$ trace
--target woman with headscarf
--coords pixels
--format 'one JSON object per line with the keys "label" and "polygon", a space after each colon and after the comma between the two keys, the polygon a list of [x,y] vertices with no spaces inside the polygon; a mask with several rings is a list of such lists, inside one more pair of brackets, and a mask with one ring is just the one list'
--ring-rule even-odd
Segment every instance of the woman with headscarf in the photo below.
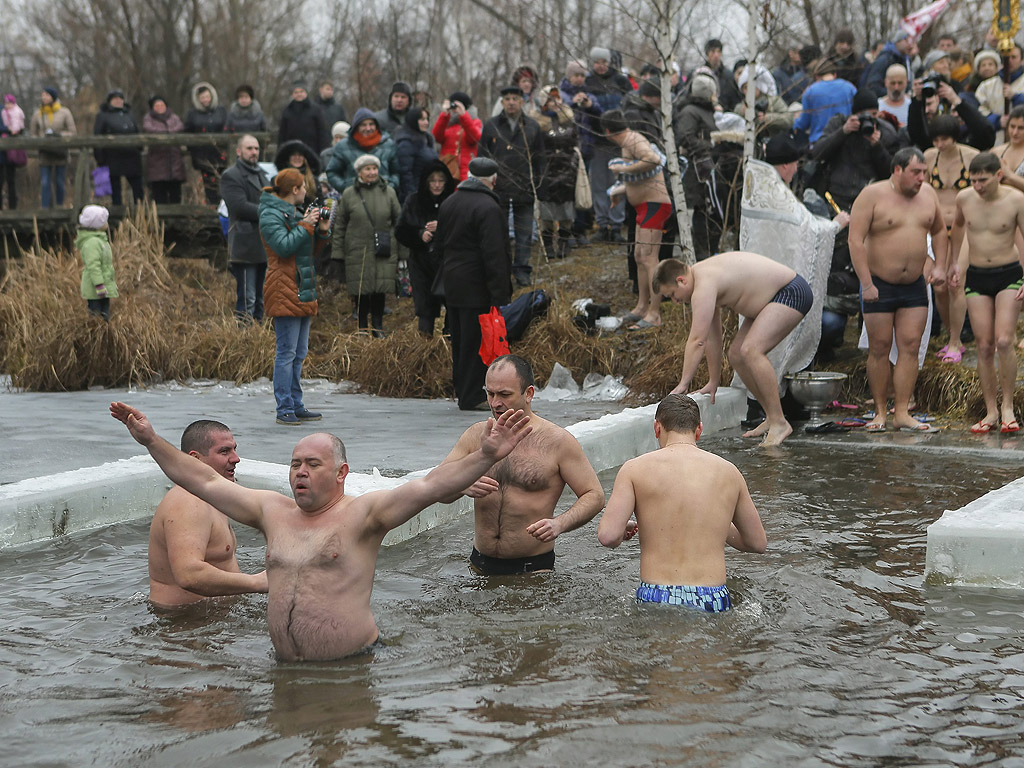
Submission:
{"label": "woman with headscarf", "polygon": [[345,189],[341,196],[335,221],[331,258],[343,258],[345,262],[346,285],[356,307],[359,330],[368,329],[368,316],[375,338],[384,336],[382,325],[386,293],[394,290],[397,262],[394,247],[385,247],[384,240],[390,245],[390,239],[401,211],[395,191],[380,176],[380,159],[368,153],[357,158],[354,164],[356,175],[355,183]]}
{"label": "woman with headscarf", "polygon": [[[164,203],[177,204],[181,202],[181,192],[182,184],[186,177],[184,161],[180,147],[167,145],[157,146],[148,147],[146,177],[150,187],[153,201],[159,204]],[[168,108],[165,100],[159,96],[154,96],[149,101],[150,109],[143,118],[142,124],[143,132],[147,133],[167,135],[184,131],[184,124],[180,118]]]}
{"label": "woman with headscarf", "polygon": [[308,206],[318,197],[319,186],[316,180],[320,172],[320,161],[318,156],[310,147],[300,140],[293,140],[284,143],[279,147],[274,160],[274,165],[279,171],[289,167],[297,170],[303,175],[306,185],[304,204]]}
{"label": "woman with headscarf", "polygon": [[396,237],[401,244],[409,248],[409,273],[419,333],[427,337],[432,337],[436,318],[440,316],[443,299],[433,294],[432,287],[441,267],[437,227],[438,211],[441,205],[455,190],[456,183],[445,163],[437,159],[425,168],[419,179],[418,189],[409,196],[403,205],[396,230]]}
{"label": "woman with headscarf", "polygon": [[255,98],[252,85],[243,84],[236,89],[236,98],[228,111],[225,129],[230,133],[251,133],[267,131],[267,124],[265,115],[259,102]]}
{"label": "woman with headscarf", "polygon": [[400,173],[400,183],[398,191],[399,202],[403,203],[408,196],[414,192],[425,167],[438,158],[433,136],[430,132],[430,115],[428,110],[417,107],[411,107],[404,117],[405,123],[395,132],[394,137]]}

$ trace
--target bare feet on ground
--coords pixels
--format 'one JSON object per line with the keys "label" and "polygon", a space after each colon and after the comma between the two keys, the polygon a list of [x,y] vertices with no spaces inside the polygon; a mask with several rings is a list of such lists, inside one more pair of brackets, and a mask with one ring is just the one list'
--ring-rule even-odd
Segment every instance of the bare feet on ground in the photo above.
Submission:
{"label": "bare feet on ground", "polygon": [[780,445],[784,440],[792,434],[793,430],[792,426],[787,422],[783,422],[783,424],[770,427],[761,443],[761,447],[771,447]]}

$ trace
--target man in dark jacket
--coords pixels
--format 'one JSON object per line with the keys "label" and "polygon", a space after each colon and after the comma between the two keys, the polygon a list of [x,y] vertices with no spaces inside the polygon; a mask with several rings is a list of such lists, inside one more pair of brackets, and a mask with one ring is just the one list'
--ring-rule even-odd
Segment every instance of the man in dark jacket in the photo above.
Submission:
{"label": "man in dark jacket", "polygon": [[405,123],[405,117],[411,105],[411,89],[408,83],[398,81],[393,84],[388,97],[388,107],[375,113],[374,115],[382,131],[386,131],[392,135]]}
{"label": "man in dark jacket", "polygon": [[692,79],[689,99],[677,103],[673,118],[674,133],[679,152],[686,158],[687,163],[682,180],[686,204],[692,212],[692,236],[696,260],[702,260],[717,252],[722,228],[721,218],[708,203],[713,202],[706,187],[714,171],[714,162],[712,158],[710,136],[716,129],[714,103],[717,93],[717,79],[699,69]]}
{"label": "man in dark jacket", "polygon": [[628,93],[622,100],[620,108],[629,123],[631,129],[641,133],[645,138],[664,152],[664,142],[662,126],[660,77],[653,76],[641,82],[638,91]]}
{"label": "man in dark jacket", "polygon": [[995,128],[980,112],[976,106],[960,97],[950,84],[942,82],[937,85],[935,94],[925,99],[921,95],[921,85],[918,81],[914,86],[914,95],[909,106],[906,130],[910,143],[923,151],[932,147],[932,139],[928,132],[928,120],[943,111],[947,111],[957,116],[961,122],[961,136],[957,141],[983,151],[990,149],[995,142]]}
{"label": "man in dark jacket", "polygon": [[325,80],[321,84],[318,90],[318,95],[313,98],[313,103],[320,108],[324,116],[325,124],[332,127],[335,123],[347,121],[347,113],[344,106],[335,100],[333,84],[329,81]]}
{"label": "man in dark jacket", "polygon": [[513,266],[513,275],[520,286],[531,285],[531,267],[529,263],[533,228],[535,191],[542,179],[544,146],[542,132],[537,122],[523,114],[523,92],[518,86],[512,85],[501,89],[503,112],[485,122],[478,150],[478,156],[494,159],[499,167],[495,193],[506,211],[511,206],[513,213],[513,227],[515,235],[515,256]]}
{"label": "man in dark jacket", "polygon": [[488,410],[484,388],[486,368],[480,356],[481,334],[479,316],[511,301],[511,264],[507,234],[507,206],[503,207],[493,190],[498,179],[499,167],[493,159],[478,157],[469,162],[469,176],[441,206],[438,215],[437,233],[442,245],[442,275],[452,347],[452,378],[460,410]]}
{"label": "man in dark jacket", "polygon": [[877,97],[882,97],[886,95],[885,76],[889,67],[894,64],[901,64],[907,73],[914,72],[911,60],[911,53],[916,47],[916,40],[901,28],[886,45],[872,63],[864,72],[859,86],[868,88],[874,92]]}
{"label": "man in dark jacket", "polygon": [[222,174],[220,181],[220,195],[228,209],[229,225],[228,235],[229,267],[236,280],[236,301],[235,314],[238,319],[248,322],[261,320],[264,313],[263,288],[267,265],[267,258],[259,230],[259,202],[263,187],[269,186],[269,180],[258,164],[260,149],[259,143],[251,134],[240,137],[236,147],[237,162]]}
{"label": "man in dark jacket", "polygon": [[298,139],[318,153],[330,144],[329,127],[320,108],[309,100],[305,83],[297,82],[293,85],[291,102],[286,106],[281,115],[278,138],[279,144]]}
{"label": "man in dark jacket", "polygon": [[[614,242],[625,242],[620,231],[625,219],[624,204],[620,202],[612,208],[606,190],[615,183],[615,176],[608,168],[608,161],[619,156],[619,149],[598,131],[594,139],[594,151],[589,168],[595,217],[598,230],[598,240]],[[602,113],[619,107],[624,96],[632,91],[632,85],[627,77],[609,65],[612,55],[609,49],[597,46],[590,50],[591,71],[584,81],[585,92],[596,101]]]}
{"label": "man in dark jacket", "polygon": [[[122,206],[121,178],[125,178],[131,186],[134,201],[142,201],[144,192],[142,183],[141,154],[139,148],[112,148],[108,149],[96,148],[94,155],[98,166],[105,166],[109,168],[112,191],[111,201],[114,206]],[[94,135],[112,134],[117,135],[139,134],[139,127],[131,113],[122,91],[115,89],[108,93],[105,103],[101,106],[94,125]]]}

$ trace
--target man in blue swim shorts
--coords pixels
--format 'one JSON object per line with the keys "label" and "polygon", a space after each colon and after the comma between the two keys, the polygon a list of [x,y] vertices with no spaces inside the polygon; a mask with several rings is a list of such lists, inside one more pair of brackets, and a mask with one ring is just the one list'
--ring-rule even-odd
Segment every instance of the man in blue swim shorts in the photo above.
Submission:
{"label": "man in blue swim shorts", "polygon": [[700,413],[696,401],[684,394],[669,394],[660,404],[655,415],[654,432],[660,448],[626,462],[618,472],[609,502],[597,528],[601,544],[612,549],[639,533],[641,582],[636,591],[637,602],[676,605],[711,612],[724,612],[733,605],[726,583],[725,545],[744,552],[765,553],[767,536],[740,470],[728,461],[696,447],[701,433]]}
{"label": "man in blue swim shorts", "polygon": [[[875,418],[865,426],[868,432],[881,432],[886,430],[887,399],[891,383],[894,409],[893,425],[896,430],[920,432],[937,431],[932,427],[911,417],[909,407],[918,373],[918,354],[928,316],[927,284],[941,285],[946,281],[948,239],[942,212],[934,189],[924,182],[929,170],[923,155],[917,148],[907,147],[893,156],[891,178],[865,186],[852,206],[849,236],[851,261],[860,281],[864,323],[868,339],[867,377],[875,408]],[[897,359],[894,368],[890,368],[889,355],[895,337]],[[928,235],[936,261],[929,258]]]}

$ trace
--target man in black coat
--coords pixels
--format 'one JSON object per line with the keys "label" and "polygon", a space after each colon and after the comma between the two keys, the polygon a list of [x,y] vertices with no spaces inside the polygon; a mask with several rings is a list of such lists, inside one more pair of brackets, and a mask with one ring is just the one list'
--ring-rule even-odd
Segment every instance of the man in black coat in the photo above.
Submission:
{"label": "man in black coat", "polygon": [[279,144],[298,139],[318,153],[330,144],[330,126],[326,122],[322,110],[308,98],[308,92],[304,83],[298,81],[293,85],[291,102],[286,106],[281,115],[278,139]]}
{"label": "man in black coat", "polygon": [[479,157],[469,162],[469,176],[439,208],[437,232],[441,240],[443,287],[451,335],[453,383],[460,410],[488,410],[484,389],[486,368],[480,356],[481,334],[479,316],[511,301],[511,263],[507,233],[507,204],[504,208],[493,190],[499,177],[499,166],[493,159]]}
{"label": "man in black coat", "polygon": [[498,178],[495,191],[505,210],[511,205],[513,213],[513,226],[515,237],[515,255],[512,270],[517,283],[521,286],[531,285],[530,273],[532,269],[529,263],[534,219],[533,215],[535,191],[542,178],[544,145],[542,132],[537,122],[523,114],[523,91],[517,86],[507,86],[501,90],[503,110],[501,114],[488,120],[484,124],[477,155],[495,160],[498,167]]}
{"label": "man in black coat", "polygon": [[325,125],[331,126],[340,121],[347,121],[347,114],[344,106],[335,99],[333,85],[330,81],[326,80],[321,83],[318,91],[318,95],[312,99],[314,104],[320,108],[324,116]]}
{"label": "man in black coat", "polygon": [[236,280],[236,317],[246,322],[259,321],[264,315],[263,288],[267,265],[267,256],[259,230],[259,202],[263,187],[269,186],[269,180],[258,164],[260,152],[259,142],[252,135],[243,135],[236,145],[237,162],[223,172],[220,181],[220,195],[228,209],[229,225],[228,236],[229,266]]}

